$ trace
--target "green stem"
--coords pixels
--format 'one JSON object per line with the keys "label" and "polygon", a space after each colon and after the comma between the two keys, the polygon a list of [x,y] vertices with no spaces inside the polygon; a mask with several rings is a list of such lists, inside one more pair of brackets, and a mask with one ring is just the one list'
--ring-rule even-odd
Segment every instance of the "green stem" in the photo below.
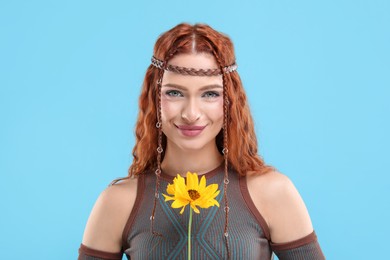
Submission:
{"label": "green stem", "polygon": [[192,218],[192,208],[190,207],[189,221],[188,228],[188,260],[192,259],[191,258],[191,234]]}

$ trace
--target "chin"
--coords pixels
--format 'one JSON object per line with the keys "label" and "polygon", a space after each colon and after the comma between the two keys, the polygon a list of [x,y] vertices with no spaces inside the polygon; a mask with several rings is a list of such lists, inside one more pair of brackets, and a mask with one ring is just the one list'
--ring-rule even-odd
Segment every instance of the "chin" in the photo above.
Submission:
{"label": "chin", "polygon": [[200,151],[206,149],[210,149],[211,146],[216,144],[214,140],[212,143],[207,143],[199,142],[199,140],[192,140],[192,141],[176,143],[175,146],[181,150],[185,152],[187,151],[189,152],[193,152]]}
{"label": "chin", "polygon": [[199,151],[205,148],[205,146],[202,146],[198,144],[196,145],[180,145],[178,146],[181,150],[190,152],[194,152]]}

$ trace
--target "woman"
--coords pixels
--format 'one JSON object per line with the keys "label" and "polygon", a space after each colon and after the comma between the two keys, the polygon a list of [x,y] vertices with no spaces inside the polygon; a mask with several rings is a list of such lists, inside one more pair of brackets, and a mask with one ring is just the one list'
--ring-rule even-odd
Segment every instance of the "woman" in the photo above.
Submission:
{"label": "woman", "polygon": [[116,181],[101,194],[90,215],[79,252],[79,259],[122,259],[123,252],[130,259],[182,259],[187,257],[186,235],[188,211],[180,215],[178,210],[171,208],[161,195],[167,186],[178,173],[184,177],[188,171],[206,176],[207,183],[218,183],[222,193],[216,198],[222,206],[204,209],[194,216],[192,243],[192,259],[270,259],[273,251],[281,259],[324,259],[315,235],[308,212],[299,194],[289,179],[264,163],[257,153],[257,143],[253,123],[242,84],[236,69],[233,45],[229,38],[206,25],[179,24],[159,37],[155,45],[152,63],[147,70],[140,99],[140,109],[136,127],[136,144],[133,150],[134,159],[127,177]]}

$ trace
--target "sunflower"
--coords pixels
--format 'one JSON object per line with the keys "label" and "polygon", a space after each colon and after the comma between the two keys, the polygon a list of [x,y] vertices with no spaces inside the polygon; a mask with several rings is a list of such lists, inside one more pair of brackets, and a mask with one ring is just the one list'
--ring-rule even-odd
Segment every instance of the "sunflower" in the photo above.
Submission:
{"label": "sunflower", "polygon": [[195,173],[187,172],[186,182],[185,184],[185,179],[178,174],[174,179],[172,184],[168,184],[166,192],[170,195],[163,194],[165,201],[173,200],[171,207],[174,208],[181,208],[180,215],[184,212],[185,207],[189,204],[195,213],[201,213],[197,207],[204,208],[208,208],[212,206],[219,206],[219,202],[215,199],[220,192],[218,189],[218,184],[211,184],[206,187],[206,180],[205,176],[202,176],[199,183],[198,175]]}

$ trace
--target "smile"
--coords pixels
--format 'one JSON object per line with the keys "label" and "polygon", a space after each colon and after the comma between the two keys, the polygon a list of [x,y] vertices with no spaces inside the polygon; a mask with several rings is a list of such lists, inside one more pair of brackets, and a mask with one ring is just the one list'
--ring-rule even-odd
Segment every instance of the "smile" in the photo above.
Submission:
{"label": "smile", "polygon": [[183,135],[189,137],[194,137],[200,135],[203,130],[206,126],[201,126],[183,125],[178,125],[176,126]]}

